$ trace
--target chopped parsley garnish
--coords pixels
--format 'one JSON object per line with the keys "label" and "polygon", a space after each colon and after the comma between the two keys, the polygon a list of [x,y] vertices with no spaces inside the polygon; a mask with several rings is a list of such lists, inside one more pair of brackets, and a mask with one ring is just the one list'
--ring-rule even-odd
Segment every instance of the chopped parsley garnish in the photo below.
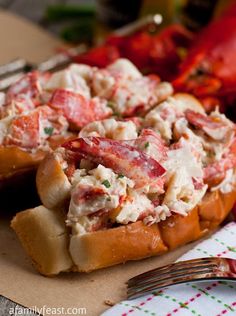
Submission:
{"label": "chopped parsley garnish", "polygon": [[124,178],[124,175],[123,174],[119,174],[117,178],[120,179],[120,178]]}
{"label": "chopped parsley garnish", "polygon": [[149,147],[150,143],[148,142],[145,143],[145,148],[147,149]]}
{"label": "chopped parsley garnish", "polygon": [[105,180],[101,183],[107,188],[111,187],[111,185],[109,181],[107,180]]}
{"label": "chopped parsley garnish", "polygon": [[111,108],[113,110],[114,110],[115,104],[114,102],[110,101],[108,101],[107,104],[107,106]]}
{"label": "chopped parsley garnish", "polygon": [[53,133],[54,129],[53,127],[45,127],[44,130],[45,134],[49,135],[50,137]]}
{"label": "chopped parsley garnish", "polygon": [[121,113],[120,113],[115,110],[116,104],[114,102],[110,101],[108,101],[107,104],[108,107],[112,109],[113,113],[114,116],[121,117]]}

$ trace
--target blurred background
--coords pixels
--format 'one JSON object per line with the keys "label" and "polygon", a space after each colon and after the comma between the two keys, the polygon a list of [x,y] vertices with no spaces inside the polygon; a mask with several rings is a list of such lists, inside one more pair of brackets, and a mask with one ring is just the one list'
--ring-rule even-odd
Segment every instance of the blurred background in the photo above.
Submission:
{"label": "blurred background", "polygon": [[[37,67],[38,63],[49,58],[53,53],[60,52],[68,63],[72,61],[99,67],[105,67],[119,58],[129,58],[143,74],[153,73],[159,76],[161,80],[172,82],[176,91],[187,92],[199,97],[208,112],[219,105],[222,112],[227,112],[236,122],[236,64],[235,60],[236,52],[236,0],[0,0],[0,37],[5,46],[0,52],[0,59],[2,63],[11,61],[16,58],[24,58],[26,64],[22,70],[26,72]],[[34,23],[25,23],[20,19],[15,23],[12,13]],[[3,87],[7,87],[5,83],[9,84],[9,80],[4,73]],[[56,70],[53,59],[51,66],[45,70]],[[81,43],[85,44],[81,53]],[[66,49],[72,47],[73,53]],[[49,32],[41,32],[42,28]],[[75,52],[74,46],[80,50]],[[1,24],[5,17],[5,23]],[[39,25],[40,29],[34,26]]]}
{"label": "blurred background", "polygon": [[0,8],[5,9],[22,16],[40,25],[68,42],[77,43],[83,41],[90,43],[99,41],[107,32],[111,31],[150,13],[161,13],[163,17],[162,27],[173,22],[180,22],[192,30],[197,30],[206,24],[211,19],[213,15],[217,15],[229,1],[227,0],[129,0],[128,2],[124,0],[43,0],[0,0]]}

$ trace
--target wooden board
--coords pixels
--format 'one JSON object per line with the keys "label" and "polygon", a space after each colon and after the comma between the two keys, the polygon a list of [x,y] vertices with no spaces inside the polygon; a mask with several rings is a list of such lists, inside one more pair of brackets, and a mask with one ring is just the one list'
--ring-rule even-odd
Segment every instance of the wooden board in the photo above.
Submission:
{"label": "wooden board", "polygon": [[52,55],[55,51],[55,49],[62,45],[61,41],[55,38],[50,34],[44,31],[44,30],[23,18],[10,13],[4,10],[0,10],[0,39],[1,43],[0,56],[0,64],[6,63],[14,59],[19,57],[24,58],[30,62],[38,63],[46,59]]}
{"label": "wooden board", "polygon": [[33,308],[53,307],[62,308],[85,308],[88,316],[94,316],[99,315],[109,307],[105,303],[106,300],[116,303],[125,298],[126,291],[125,286],[125,282],[130,278],[135,275],[154,268],[174,261],[180,256],[191,248],[193,244],[188,245],[177,250],[160,257],[150,258],[135,262],[129,262],[125,264],[112,267],[93,272],[89,274],[75,273],[65,273],[52,278],[47,278],[40,275],[34,270],[30,261],[24,252],[14,233],[9,227],[9,220],[5,220],[0,223],[0,293],[20,304]]}

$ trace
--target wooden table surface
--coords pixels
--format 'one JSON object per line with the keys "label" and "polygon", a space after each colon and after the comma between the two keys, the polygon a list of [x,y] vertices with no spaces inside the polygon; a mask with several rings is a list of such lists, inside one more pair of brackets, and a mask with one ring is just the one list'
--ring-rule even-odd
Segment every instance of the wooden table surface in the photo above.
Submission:
{"label": "wooden table surface", "polygon": [[6,63],[16,58],[23,58],[30,62],[34,63],[38,63],[50,57],[54,53],[56,48],[60,47],[62,44],[61,40],[55,38],[50,34],[46,32],[38,26],[28,21],[21,17],[12,14],[4,10],[0,10],[0,39],[1,43],[0,56],[0,64]]}

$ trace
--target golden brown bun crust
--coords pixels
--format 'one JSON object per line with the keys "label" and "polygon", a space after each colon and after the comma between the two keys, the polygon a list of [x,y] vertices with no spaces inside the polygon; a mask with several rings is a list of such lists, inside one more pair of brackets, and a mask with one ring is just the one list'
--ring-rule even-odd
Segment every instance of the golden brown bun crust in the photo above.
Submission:
{"label": "golden brown bun crust", "polygon": [[53,275],[63,271],[67,271],[71,269],[73,265],[68,251],[69,243],[69,234],[65,226],[65,223],[63,217],[59,212],[51,211],[42,206],[40,206],[33,209],[29,209],[19,213],[14,217],[11,223],[11,227],[15,230],[24,248],[32,260],[37,270],[44,275]]}
{"label": "golden brown bun crust", "polygon": [[220,224],[228,214],[236,199],[236,189],[230,193],[223,195],[217,191],[209,193],[204,197],[202,203],[196,207],[185,217],[177,214],[172,216],[165,221],[151,226],[145,226],[141,221],[134,223],[120,226],[116,228],[90,233],[83,235],[74,235],[70,238],[65,226],[65,219],[62,213],[55,211],[49,210],[42,206],[19,213],[15,217],[12,222],[12,226],[20,239],[26,251],[32,259],[39,272],[45,275],[54,275],[62,271],[81,271],[88,272],[100,268],[124,262],[130,260],[135,260],[150,256],[157,255],[185,244],[199,238],[208,231]]}
{"label": "golden brown bun crust", "polygon": [[201,231],[199,223],[198,209],[196,206],[187,216],[183,216],[175,214],[165,220],[160,222],[159,225],[161,233],[162,238],[164,243],[168,246],[169,250],[197,239],[201,236]]}
{"label": "golden brown bun crust", "polygon": [[45,156],[45,152],[41,151],[39,151],[34,154],[29,153],[17,147],[6,147],[0,146],[0,180],[2,180],[11,177],[17,173],[21,173],[25,170],[33,169],[37,167],[37,166],[44,157]]}
{"label": "golden brown bun crust", "polygon": [[219,225],[226,217],[232,208],[236,200],[236,190],[235,188],[232,192],[225,194],[220,193],[219,191],[209,192],[205,195],[202,201],[199,205],[199,209],[200,225],[202,229],[213,229]]}
{"label": "golden brown bun crust", "polygon": [[119,227],[106,230],[98,231],[92,233],[81,235],[75,235],[71,237],[70,246],[70,251],[73,261],[77,267],[78,271],[83,271],[88,272],[97,269],[125,262],[129,260],[135,260],[160,254],[167,251],[167,247],[163,244],[158,226],[159,225],[146,226],[141,221],[127,225],[123,225]]}
{"label": "golden brown bun crust", "polygon": [[[32,153],[22,149],[16,146],[10,146],[8,147],[0,145],[0,189],[4,184],[5,180],[13,178],[19,174],[21,174],[30,170],[35,170],[47,154],[49,152],[39,149]],[[76,136],[73,134],[69,134],[66,136],[54,136],[50,138],[49,143],[51,149],[55,149],[64,142],[71,139]]]}
{"label": "golden brown bun crust", "polygon": [[220,219],[220,222],[225,219],[228,214],[229,211],[226,211],[232,209],[236,199],[236,187],[233,191],[225,194],[220,193],[221,199],[223,203],[223,215]]}

